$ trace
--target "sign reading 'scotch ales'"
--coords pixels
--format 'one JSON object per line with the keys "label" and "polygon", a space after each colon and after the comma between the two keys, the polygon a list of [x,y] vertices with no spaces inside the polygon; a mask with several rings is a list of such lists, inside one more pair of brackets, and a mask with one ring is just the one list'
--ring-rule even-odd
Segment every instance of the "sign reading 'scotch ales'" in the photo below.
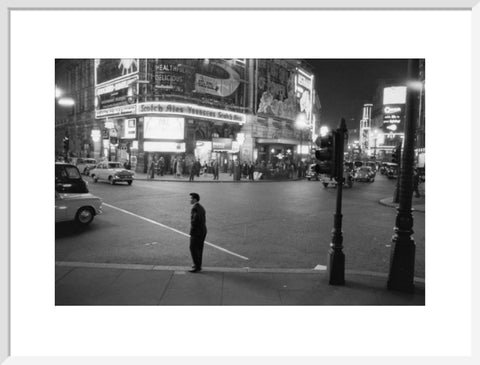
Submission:
{"label": "sign reading 'scotch ales'", "polygon": [[146,103],[139,103],[137,106],[137,114],[149,114],[178,115],[196,117],[203,117],[222,121],[238,123],[239,124],[244,124],[246,120],[246,116],[245,114],[211,108],[190,104],[170,102],[150,102]]}

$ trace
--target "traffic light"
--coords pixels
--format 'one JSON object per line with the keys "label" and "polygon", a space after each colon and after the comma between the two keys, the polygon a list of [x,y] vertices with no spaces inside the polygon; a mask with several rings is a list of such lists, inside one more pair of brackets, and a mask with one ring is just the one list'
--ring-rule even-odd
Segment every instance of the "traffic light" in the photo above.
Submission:
{"label": "traffic light", "polygon": [[315,158],[319,161],[317,165],[319,173],[327,174],[335,177],[336,173],[335,144],[336,132],[330,131],[324,135],[317,138],[315,142],[319,148],[315,152]]}
{"label": "traffic light", "polygon": [[69,138],[68,136],[64,136],[63,141],[64,150],[68,151],[69,149]]}
{"label": "traffic light", "polygon": [[391,162],[393,163],[400,164],[401,156],[401,146],[397,146],[393,151],[392,153],[392,157]]}

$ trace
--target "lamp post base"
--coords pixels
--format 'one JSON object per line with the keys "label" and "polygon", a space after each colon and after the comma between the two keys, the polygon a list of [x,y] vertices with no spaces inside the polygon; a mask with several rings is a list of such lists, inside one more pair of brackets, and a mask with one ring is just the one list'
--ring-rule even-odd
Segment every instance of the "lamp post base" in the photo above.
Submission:
{"label": "lamp post base", "polygon": [[328,255],[328,280],[330,285],[345,285],[345,257],[344,253],[340,250],[335,250],[334,248],[330,248]]}
{"label": "lamp post base", "polygon": [[390,268],[387,286],[389,290],[393,290],[405,292],[414,292],[414,275],[415,253],[415,244],[413,240],[407,238],[405,242],[401,242],[397,237],[392,240],[392,247],[390,263]]}

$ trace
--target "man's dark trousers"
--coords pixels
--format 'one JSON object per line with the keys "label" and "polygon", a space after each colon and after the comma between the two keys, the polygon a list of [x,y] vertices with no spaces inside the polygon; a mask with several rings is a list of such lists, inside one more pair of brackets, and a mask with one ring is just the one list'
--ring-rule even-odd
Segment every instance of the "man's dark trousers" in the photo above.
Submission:
{"label": "man's dark trousers", "polygon": [[202,262],[204,243],[206,235],[206,234],[202,236],[191,236],[190,239],[190,250],[193,262],[196,269],[201,269],[202,267]]}

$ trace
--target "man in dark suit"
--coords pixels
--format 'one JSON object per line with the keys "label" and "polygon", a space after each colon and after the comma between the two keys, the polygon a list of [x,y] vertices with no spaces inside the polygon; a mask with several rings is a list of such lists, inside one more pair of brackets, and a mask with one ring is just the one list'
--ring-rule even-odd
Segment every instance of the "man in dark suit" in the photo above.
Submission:
{"label": "man in dark suit", "polygon": [[190,193],[191,199],[191,203],[193,206],[191,212],[190,246],[190,250],[192,258],[194,264],[190,272],[196,273],[201,271],[202,267],[202,260],[203,250],[205,238],[207,234],[206,221],[206,214],[205,210],[202,205],[199,204],[200,196],[196,193]]}

